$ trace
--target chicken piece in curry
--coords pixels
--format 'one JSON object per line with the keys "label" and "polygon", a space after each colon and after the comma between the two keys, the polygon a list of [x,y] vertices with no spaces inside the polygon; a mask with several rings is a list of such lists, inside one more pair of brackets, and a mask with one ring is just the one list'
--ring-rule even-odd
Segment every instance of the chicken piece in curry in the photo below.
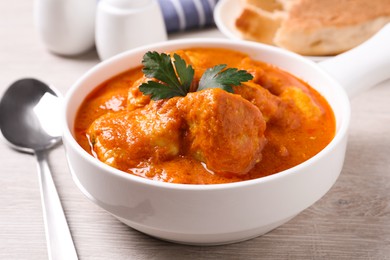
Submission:
{"label": "chicken piece in curry", "polygon": [[292,167],[309,159],[319,152],[333,139],[335,131],[335,120],[332,110],[323,97],[306,83],[286,72],[272,65],[251,59],[245,54],[227,49],[196,48],[175,51],[186,63],[191,65],[195,72],[191,85],[196,87],[202,75],[208,68],[224,63],[228,67],[246,71],[252,75],[254,79],[232,86],[233,93],[212,86],[203,90],[190,92],[184,96],[153,100],[150,96],[140,91],[140,86],[148,80],[142,72],[142,67],[129,70],[103,83],[85,99],[79,110],[75,123],[75,133],[77,141],[87,151],[101,161],[120,170],[149,179],[166,182],[189,184],[212,184],[242,181],[258,178],[276,173]]}

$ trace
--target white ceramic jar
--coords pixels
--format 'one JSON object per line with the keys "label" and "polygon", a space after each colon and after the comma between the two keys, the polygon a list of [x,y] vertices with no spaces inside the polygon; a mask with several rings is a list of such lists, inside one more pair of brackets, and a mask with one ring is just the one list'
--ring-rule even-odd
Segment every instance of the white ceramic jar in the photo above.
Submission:
{"label": "white ceramic jar", "polygon": [[35,26],[41,39],[48,50],[54,53],[62,55],[75,55],[80,54],[94,47],[96,0],[35,0],[34,12]]}
{"label": "white ceramic jar", "polygon": [[95,42],[99,58],[103,60],[122,52],[136,47],[167,40],[167,34],[162,13],[157,0],[100,0],[98,4],[96,16],[96,25]]}

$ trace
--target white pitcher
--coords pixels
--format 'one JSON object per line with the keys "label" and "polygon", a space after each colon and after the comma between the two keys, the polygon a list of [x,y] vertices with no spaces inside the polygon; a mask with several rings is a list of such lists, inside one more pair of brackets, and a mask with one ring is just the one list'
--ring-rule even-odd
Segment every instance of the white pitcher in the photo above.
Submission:
{"label": "white pitcher", "polygon": [[96,0],[35,0],[34,13],[35,26],[41,39],[48,50],[54,53],[62,55],[75,55],[80,54],[92,48],[94,44]]}

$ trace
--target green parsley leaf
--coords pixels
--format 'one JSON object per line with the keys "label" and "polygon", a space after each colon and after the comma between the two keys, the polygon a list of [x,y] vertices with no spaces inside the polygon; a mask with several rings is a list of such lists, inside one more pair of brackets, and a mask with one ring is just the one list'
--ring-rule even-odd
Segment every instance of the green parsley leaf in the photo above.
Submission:
{"label": "green parsley leaf", "polygon": [[144,83],[139,86],[139,90],[145,94],[147,95],[151,95],[151,100],[168,99],[177,96],[183,96],[183,94],[179,89],[175,87],[170,85],[166,85],[153,81],[149,81],[146,83]]}
{"label": "green parsley leaf", "polygon": [[[174,54],[175,61],[172,63],[171,57],[167,54],[163,53],[160,54],[156,52],[147,52],[143,58],[142,64],[144,65],[143,72],[147,78],[154,78],[162,82],[162,83],[151,81],[144,83],[140,86],[140,90],[145,94],[150,94],[152,99],[155,100],[177,96],[185,96],[188,92],[194,76],[194,71],[191,65],[187,66],[184,60],[178,55]],[[174,63],[175,69],[173,66]]]}
{"label": "green parsley leaf", "polygon": [[170,56],[164,53],[160,54],[156,52],[149,52],[144,55],[142,63],[144,66],[143,70],[142,70],[146,77],[151,78],[155,78],[167,84],[172,86],[179,87],[180,85],[175,73],[174,69],[172,65]]}
{"label": "green parsley leaf", "polygon": [[[184,59],[174,52],[173,56],[174,60],[167,53],[147,52],[143,58],[142,63],[144,67],[142,70],[146,77],[157,79],[159,82],[151,80],[143,84],[139,87],[140,91],[147,95],[150,95],[153,100],[165,99],[177,96],[186,96],[186,94],[190,92],[190,88],[194,77],[194,70],[191,65],[187,65]],[[235,68],[229,68],[224,70],[227,65],[221,64],[208,69],[205,72],[201,77],[197,91],[209,88],[220,88],[232,93],[233,91],[233,86],[239,86],[243,82],[250,80],[254,77],[244,70],[239,70]]]}
{"label": "green parsley leaf", "polygon": [[223,71],[222,70],[228,65],[224,64],[220,64],[208,69],[205,72],[202,76],[199,83],[198,91],[209,88],[220,88],[228,92],[233,93],[233,86],[239,86],[243,82],[249,81],[254,77],[245,70],[239,70],[235,68],[229,68]]}
{"label": "green parsley leaf", "polygon": [[194,77],[194,70],[191,65],[187,66],[185,61],[177,54],[176,53],[172,56],[174,56],[174,63],[176,70],[177,74],[178,74],[181,85],[185,92],[188,93],[190,89],[190,87]]}

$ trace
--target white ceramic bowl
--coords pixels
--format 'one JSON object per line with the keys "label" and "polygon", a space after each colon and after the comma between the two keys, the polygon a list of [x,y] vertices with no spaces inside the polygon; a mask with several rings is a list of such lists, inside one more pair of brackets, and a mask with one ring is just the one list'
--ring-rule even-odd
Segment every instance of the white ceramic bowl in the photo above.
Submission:
{"label": "white ceramic bowl", "polygon": [[[191,39],[167,42],[136,49],[116,56],[97,65],[78,80],[67,93],[64,121],[65,126],[63,139],[71,172],[78,187],[89,199],[132,228],[161,239],[182,243],[203,245],[231,243],[248,239],[261,235],[283,224],[318,200],[329,190],[336,180],[342,168],[347,140],[347,132],[350,116],[350,109],[348,97],[341,85],[314,63],[293,53],[269,46],[247,42],[238,42],[216,39]],[[173,184],[159,182],[141,178],[115,169],[99,161],[83,150],[75,140],[73,134],[75,115],[84,98],[97,86],[104,81],[122,72],[140,64],[143,55],[146,51],[155,50],[159,52],[201,46],[227,48],[247,53],[254,59],[274,64],[306,81],[327,99],[335,113],[337,133],[331,143],[315,156],[302,164],[282,172],[262,178],[230,184],[200,185]]]}

